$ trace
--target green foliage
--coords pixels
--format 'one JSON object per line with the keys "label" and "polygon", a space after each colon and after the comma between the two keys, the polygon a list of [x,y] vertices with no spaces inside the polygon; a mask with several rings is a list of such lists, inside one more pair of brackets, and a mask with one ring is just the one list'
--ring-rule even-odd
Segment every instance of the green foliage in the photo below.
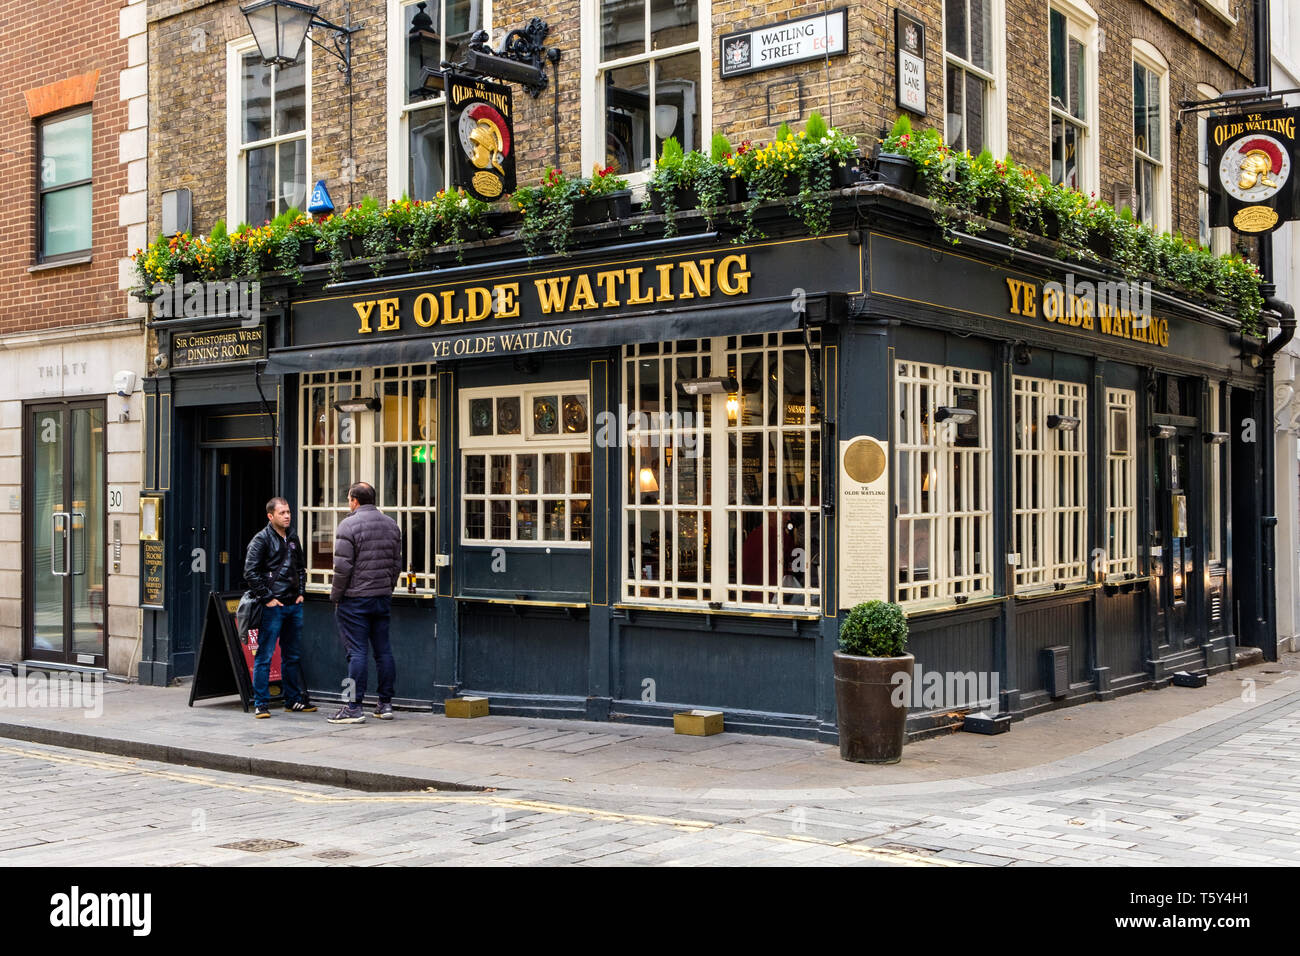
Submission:
{"label": "green foliage", "polygon": [[778,128],[775,138],[776,143],[792,139],[794,135],[793,131],[787,122],[783,121]]}
{"label": "green foliage", "polygon": [[548,249],[558,255],[565,255],[571,246],[574,203],[583,199],[606,196],[627,188],[625,180],[617,176],[612,166],[601,168],[597,163],[590,178],[570,178],[558,169],[552,167],[536,186],[519,187],[510,201],[524,216],[519,235],[530,257],[542,254]]}
{"label": "green foliage", "polygon": [[851,609],[840,626],[839,637],[839,648],[842,653],[856,656],[881,658],[898,657],[906,653],[908,625],[901,607],[896,603],[874,600],[861,603]]}
{"label": "green foliage", "polygon": [[715,132],[711,138],[710,149],[710,158],[713,164],[721,164],[725,162],[728,156],[732,154],[732,147],[730,142],[726,136],[719,132]]}
{"label": "green foliage", "polygon": [[660,155],[655,168],[670,171],[676,171],[681,168],[684,158],[682,146],[675,136],[669,136],[664,140]]}
{"label": "green foliage", "polygon": [[902,112],[896,120],[892,127],[886,142],[893,140],[897,140],[912,133],[912,125],[908,114]]}
{"label": "green foliage", "polygon": [[808,140],[818,142],[828,135],[829,131],[829,127],[819,111],[814,110],[810,114],[805,126],[805,133]]}

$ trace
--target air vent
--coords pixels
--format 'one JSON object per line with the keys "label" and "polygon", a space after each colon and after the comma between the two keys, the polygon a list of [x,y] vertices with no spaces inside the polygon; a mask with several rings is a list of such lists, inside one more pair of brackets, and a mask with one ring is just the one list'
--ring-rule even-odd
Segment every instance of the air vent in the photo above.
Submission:
{"label": "air vent", "polygon": [[1134,190],[1132,184],[1115,184],[1113,191],[1113,206],[1116,211],[1120,211],[1126,206],[1132,210],[1134,199]]}
{"label": "air vent", "polygon": [[1219,623],[1222,618],[1222,599],[1221,592],[1215,591],[1212,595],[1210,605],[1210,620],[1214,623]]}
{"label": "air vent", "polygon": [[1054,700],[1065,697],[1069,688],[1069,646],[1055,646],[1046,648],[1042,651],[1044,666],[1046,673],[1046,686],[1050,697]]}

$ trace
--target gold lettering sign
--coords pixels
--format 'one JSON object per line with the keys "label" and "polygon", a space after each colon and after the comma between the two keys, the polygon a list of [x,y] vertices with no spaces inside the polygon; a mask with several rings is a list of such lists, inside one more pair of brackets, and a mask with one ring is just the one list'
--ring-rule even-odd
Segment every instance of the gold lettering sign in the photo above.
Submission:
{"label": "gold lettering sign", "polygon": [[1121,338],[1165,348],[1169,345],[1168,320],[1151,315],[1149,285],[1134,283],[1075,281],[1071,276],[1066,283],[1046,282],[1042,286],[1007,276],[1010,315],[1041,319],[1045,322]]}
{"label": "gold lettering sign", "polygon": [[1234,228],[1240,233],[1259,233],[1271,230],[1278,220],[1278,213],[1273,209],[1266,206],[1257,205],[1246,207],[1237,212],[1233,219]]}

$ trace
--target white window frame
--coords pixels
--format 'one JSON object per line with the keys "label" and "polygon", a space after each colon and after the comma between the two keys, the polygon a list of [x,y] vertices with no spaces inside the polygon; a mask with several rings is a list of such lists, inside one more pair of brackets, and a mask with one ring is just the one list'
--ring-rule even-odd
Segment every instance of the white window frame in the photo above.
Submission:
{"label": "white window frame", "polygon": [[[984,145],[995,157],[1002,157],[1007,153],[1006,55],[1005,0],[985,0],[990,27],[991,41],[989,53],[990,70],[985,70],[967,59],[948,52],[946,6],[945,7],[943,47],[944,53],[944,130],[945,142],[952,143],[953,135],[949,127],[949,115],[946,110],[947,96],[947,67],[951,66],[984,80],[987,84],[985,108],[985,127],[986,141]],[[966,6],[968,23],[970,0],[961,0]],[[980,151],[972,149],[973,154]],[[965,148],[970,148],[968,141]]]}
{"label": "white window frame", "polygon": [[[1019,560],[1014,567],[1014,590],[1018,593],[1086,582],[1088,566],[1087,513],[1087,428],[1088,388],[1086,384],[1013,375],[1012,389],[1014,548]],[[1053,414],[1077,417],[1076,430],[1048,429],[1047,417]],[[1019,427],[1015,424],[1017,406],[1024,410]],[[1061,484],[1054,479],[1063,470],[1069,479]],[[1029,552],[1029,542],[1037,539],[1037,552]]]}
{"label": "white window frame", "polygon": [[[460,389],[457,401],[459,429],[461,495],[460,510],[460,542],[467,546],[499,546],[552,549],[559,548],[589,550],[591,545],[594,482],[586,493],[575,492],[576,464],[573,456],[586,453],[591,462],[593,431],[590,398],[590,383],[586,380],[536,382],[514,387],[487,387]],[[520,405],[520,433],[516,435],[490,435],[474,436],[470,434],[470,406],[474,399],[518,398]],[[563,396],[582,395],[587,413],[586,430],[581,434],[558,432],[554,435],[538,434],[533,431],[532,399],[542,396],[556,396],[558,427],[563,423]],[[563,492],[555,493],[542,490],[545,454],[563,454],[565,458],[565,487]],[[565,501],[565,539],[544,538],[546,502]],[[493,493],[491,484],[492,456],[509,456],[511,460],[511,486],[509,494]],[[515,488],[518,456],[535,456],[538,490],[521,493]],[[511,502],[511,536],[507,538],[492,537],[492,502]],[[536,502],[536,539],[521,539],[518,533],[518,502]],[[468,459],[477,456],[485,457],[484,493],[468,492]],[[469,502],[484,502],[484,538],[472,538],[467,535]],[[573,538],[573,502],[586,501],[587,528],[585,540]],[[497,419],[494,405],[493,416],[494,429]]]}
{"label": "white window frame", "polygon": [[[1231,237],[1229,227],[1214,227],[1209,225],[1211,176],[1218,172],[1209,168],[1209,146],[1207,132],[1207,119],[1214,115],[1214,111],[1197,113],[1198,183],[1198,241],[1218,256],[1230,253]],[[1207,100],[1216,98],[1221,95],[1215,88],[1205,84],[1197,84],[1198,99]],[[1204,223],[1208,234],[1200,234],[1200,227]]]}
{"label": "white window frame", "polygon": [[[387,0],[387,89],[386,100],[387,122],[387,190],[389,200],[399,199],[409,192],[410,168],[410,116],[414,112],[441,108],[445,101],[444,94],[413,103],[406,103],[406,60],[408,41],[405,23],[406,9],[415,5],[418,0]],[[483,29],[492,31],[492,0],[480,0],[483,10]],[[452,138],[444,137],[444,171],[450,171]],[[435,22],[435,27],[443,39],[445,57],[446,49],[444,22]],[[444,15],[444,8],[439,2],[436,7],[440,17]],[[521,96],[521,90],[514,86],[512,95]]]}
{"label": "white window frame", "polygon": [[[895,523],[898,559],[897,599],[900,604],[950,603],[955,599],[993,595],[992,376],[990,372],[899,360],[895,365],[895,481],[897,505]],[[957,406],[958,389],[975,391],[977,446],[959,446],[954,442],[959,428],[953,421],[935,422],[937,408]],[[913,528],[917,521],[931,523],[926,558],[927,577],[913,577],[917,566]],[[924,511],[919,508],[923,495],[929,495],[930,507]],[[960,541],[961,555],[954,551]]]}
{"label": "white window frame", "polygon": [[[309,592],[328,591],[332,582],[332,566],[314,566],[316,537],[332,541],[337,525],[348,514],[347,489],[353,482],[368,481],[376,490],[376,506],[396,520],[403,531],[403,568],[394,593],[409,593],[407,570],[411,568],[417,594],[433,594],[436,590],[438,471],[437,467],[438,389],[436,370],[430,365],[337,370],[303,374],[299,381],[299,431],[298,503],[300,535],[303,541]],[[424,382],[426,399],[420,436],[392,436],[385,434],[385,404],[409,399],[404,387],[415,381]],[[323,453],[333,498],[318,506],[310,503],[315,475],[315,453]],[[344,413],[332,408],[336,399],[379,394],[382,406],[375,412]],[[384,449],[398,448],[397,503],[392,502],[381,461]],[[431,500],[427,506],[409,501],[413,471],[422,466]],[[415,536],[412,532],[415,514],[424,514],[424,553],[414,554]],[[324,422],[312,420],[312,391],[324,388]],[[338,455],[346,450],[350,461],[346,483],[340,484]],[[404,451],[430,445],[431,453],[418,462]],[[398,394],[388,395],[385,386],[396,382]],[[408,421],[399,405],[399,417]]]}
{"label": "white window frame", "polygon": [[[1108,388],[1106,392],[1106,495],[1105,512],[1106,574],[1108,581],[1135,576],[1137,571],[1136,454],[1136,392],[1132,390]],[[1122,444],[1117,442],[1116,413],[1127,414]]]}
{"label": "white window frame", "polygon": [[[694,51],[700,56],[700,82],[696,93],[701,150],[707,154],[712,134],[713,43],[711,0],[698,0],[697,38],[692,42],[624,57],[603,63],[600,59],[601,41],[601,0],[582,0],[580,58],[581,78],[581,175],[589,175],[593,165],[606,166],[604,74],[607,70],[659,60]],[[651,174],[649,170],[619,173],[632,186],[643,186]],[[651,115],[655,110],[653,79],[650,83]],[[649,18],[652,4],[647,0],[645,7]],[[659,150],[652,148],[653,158],[657,161]],[[647,43],[651,39],[647,28]]]}
{"label": "white window frame", "polygon": [[[244,222],[247,209],[247,179],[244,153],[249,149],[305,138],[305,185],[304,208],[311,193],[313,179],[312,146],[313,85],[312,80],[313,59],[310,40],[304,43],[304,66],[306,123],[302,131],[246,144],[242,143],[242,58],[245,54],[258,51],[253,35],[249,35],[228,42],[226,48],[227,81],[226,85],[227,119],[227,174],[226,221],[232,233],[237,225]],[[263,223],[247,223],[255,228]]]}
{"label": "white window frame", "polygon": [[[1134,129],[1133,154],[1135,162],[1139,160],[1154,165],[1154,190],[1152,198],[1152,221],[1147,224],[1158,232],[1170,230],[1170,185],[1171,151],[1169,115],[1169,95],[1170,73],[1168,63],[1156,47],[1149,42],[1139,38],[1132,41],[1132,64],[1144,68],[1159,81],[1159,116],[1161,153],[1158,157],[1139,147]],[[1135,176],[1133,187],[1134,193],[1133,214],[1138,219],[1138,183]],[[1134,103],[1134,86],[1130,67],[1130,104]]]}
{"label": "white window frame", "polygon": [[[797,333],[767,333],[760,336],[721,337],[700,341],[694,351],[677,352],[642,355],[635,345],[624,348],[622,394],[628,397],[628,421],[642,413],[638,380],[629,381],[628,367],[652,359],[660,361],[659,393],[674,397],[671,409],[655,408],[655,417],[638,421],[649,426],[622,443],[621,474],[639,490],[640,469],[647,466],[679,487],[681,451],[693,441],[700,457],[693,464],[697,492],[693,503],[659,502],[626,501],[622,546],[622,601],[646,605],[731,609],[814,617],[822,605],[821,547],[825,534],[821,504],[825,478],[821,473],[820,410],[812,407],[813,386],[812,361]],[[765,386],[774,356],[780,394],[786,393],[784,351],[804,352],[803,410],[785,409],[782,422],[746,424],[743,358],[761,351]],[[647,576],[642,568],[642,515],[652,514],[661,533],[668,515],[676,542],[680,520],[694,518],[701,552],[695,580],[677,578],[679,548],[672,548],[673,573],[665,573],[662,545],[658,554],[659,573]],[[760,528],[776,527],[794,513],[801,516],[803,536],[802,570],[785,566],[784,555],[774,558],[769,552],[773,535],[762,534],[764,583],[745,583],[744,552],[745,546],[744,515],[764,514]],[[802,434],[803,466],[803,502],[785,502],[784,480],[778,477],[775,490],[764,485],[759,496],[766,504],[745,504],[743,454],[745,436],[760,436],[759,482],[764,482],[770,463],[778,476],[786,474],[787,437]],[[676,386],[679,356],[698,358],[697,377],[736,375],[742,388],[737,394],[702,395],[689,422],[680,414],[684,404]],[[704,574],[703,531],[709,541],[708,576]],[[766,571],[773,559],[777,564],[778,578],[769,584]],[[729,560],[734,547],[737,558],[735,580]],[[769,463],[774,438],[780,461]],[[739,460],[731,483],[733,446]],[[663,376],[664,359],[669,358],[670,381]],[[664,453],[670,446],[675,452],[670,466]],[[637,568],[629,568],[634,541]],[[735,422],[727,405],[735,399]],[[815,339],[812,346],[820,361],[821,349]],[[790,413],[801,417],[803,422],[789,422]],[[816,494],[812,494],[814,469],[817,473]],[[662,413],[679,416],[663,422]],[[759,410],[768,407],[759,396]]]}
{"label": "white window frame", "polygon": [[[1083,0],[1054,0],[1049,5],[1048,112],[1049,158],[1052,150],[1051,134],[1052,120],[1058,117],[1082,131],[1083,143],[1077,159],[1079,172],[1078,190],[1086,195],[1098,188],[1099,153],[1098,134],[1098,82],[1099,78],[1098,59],[1098,17],[1092,7]],[[1081,124],[1066,112],[1058,109],[1051,103],[1050,56],[1050,13],[1052,9],[1064,16],[1067,24],[1067,47],[1070,36],[1076,38],[1083,46],[1086,72],[1084,98],[1085,122]]]}

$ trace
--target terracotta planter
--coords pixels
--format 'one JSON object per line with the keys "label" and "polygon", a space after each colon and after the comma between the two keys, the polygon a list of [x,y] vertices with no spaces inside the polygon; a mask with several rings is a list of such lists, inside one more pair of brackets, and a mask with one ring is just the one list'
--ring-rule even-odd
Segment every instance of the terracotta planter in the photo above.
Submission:
{"label": "terracotta planter", "polygon": [[[900,760],[905,737],[908,693],[915,659],[911,654],[890,658],[871,658],[844,654],[837,651],[833,655],[837,719],[841,758],[848,761],[868,763],[894,763]],[[894,675],[907,674],[908,682],[900,684]],[[895,706],[895,700],[901,696],[903,706]]]}
{"label": "terracotta planter", "polygon": [[916,180],[916,172],[915,165],[911,158],[901,154],[881,153],[876,159],[876,166],[874,176],[875,181],[885,183],[906,190],[912,190]]}
{"label": "terracotta planter", "polygon": [[580,226],[624,219],[631,216],[631,190],[621,190],[602,196],[593,197],[574,203],[572,225]]}

